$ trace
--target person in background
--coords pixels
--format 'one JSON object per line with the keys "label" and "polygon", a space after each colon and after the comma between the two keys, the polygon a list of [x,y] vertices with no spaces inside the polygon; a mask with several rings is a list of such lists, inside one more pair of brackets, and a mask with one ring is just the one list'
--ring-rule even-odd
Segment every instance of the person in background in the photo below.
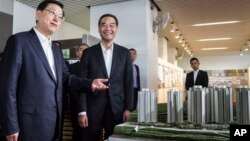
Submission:
{"label": "person in background", "polygon": [[6,44],[1,62],[2,68],[1,66],[0,81],[0,106],[2,110],[0,114],[3,121],[3,133],[8,141],[58,141],[61,135],[60,134],[62,115],[62,96],[63,84],[70,87],[70,89],[78,91],[92,91],[96,92],[109,88],[103,83],[107,83],[107,79],[84,79],[76,76],[69,73],[62,55],[61,49],[56,46],[56,44],[51,42],[51,37],[60,27],[64,19],[63,5],[61,2],[54,0],[44,0],[38,6],[36,12],[36,25],[29,31],[17,33],[9,37]]}
{"label": "person in background", "polygon": [[76,56],[78,61],[72,64],[70,64],[69,68],[70,72],[71,72],[76,75],[80,76],[81,74],[81,67],[80,63],[81,65],[80,61],[82,54],[85,49],[89,47],[86,43],[82,43],[78,45],[76,49]]}
{"label": "person in background", "polygon": [[[83,132],[80,130],[84,130],[83,128],[78,125],[78,119],[83,121],[87,123],[88,121],[87,115],[85,114],[82,116],[80,116],[78,117],[78,104],[81,105],[86,108],[86,100],[84,99],[79,99],[78,96],[79,93],[75,92],[71,92],[70,99],[70,103],[71,121],[73,129],[72,141],[77,141],[81,140],[81,136],[84,135],[80,133]],[[81,65],[80,61],[83,51],[89,46],[85,43],[82,43],[78,45],[76,49],[76,56],[78,60],[78,61],[72,64],[70,64],[69,69],[71,73],[77,75],[77,76],[81,76]],[[86,112],[86,109],[83,110]],[[86,98],[85,96],[82,98]],[[85,94],[84,92],[83,94]]]}
{"label": "person in background", "polygon": [[57,46],[61,48],[62,47],[60,42],[58,41],[53,41]]}
{"label": "person in background", "polygon": [[140,71],[138,65],[137,65],[134,63],[137,57],[137,52],[134,48],[130,48],[132,49],[129,49],[131,57],[133,64],[133,78],[134,94],[134,110],[136,110],[138,101],[138,90],[139,92],[141,88],[140,83]]}
{"label": "person in background", "polygon": [[[63,129],[65,128],[65,124],[64,123],[68,121],[68,117],[67,113],[69,110],[69,91],[70,91],[67,87],[63,87],[63,99],[62,114],[63,116],[62,117],[61,124],[62,122],[61,131],[62,135],[63,135],[64,130]],[[51,41],[56,44],[56,46],[62,50],[62,46],[61,42],[57,41]],[[68,69],[69,69],[69,63],[68,61],[64,59],[65,61],[65,63]],[[63,136],[62,136],[60,138],[61,141],[63,138]]]}
{"label": "person in background", "polygon": [[205,71],[200,70],[199,67],[200,64],[198,59],[194,57],[190,59],[190,64],[193,70],[192,72],[188,73],[186,77],[185,86],[186,90],[188,90],[195,85],[201,85],[203,87],[208,87],[208,83],[209,81],[207,72]]}
{"label": "person in background", "polygon": [[[58,41],[53,41],[58,47],[62,49],[62,46],[60,42]],[[68,68],[69,68],[69,63],[66,59],[65,62]]]}
{"label": "person in background", "polygon": [[[95,45],[84,50],[81,60],[82,68],[82,74],[83,78],[94,79],[99,77],[103,77],[108,79],[108,83],[109,89],[102,91],[94,92],[89,90],[86,95],[87,97],[86,104],[87,102],[87,108],[86,113],[84,113],[84,107],[79,107],[82,112],[79,113],[79,117],[80,116],[87,114],[88,118],[88,123],[83,121],[79,121],[79,125],[82,127],[86,127],[84,131],[86,136],[81,141],[100,141],[100,134],[102,134],[102,129],[104,129],[104,139],[108,139],[113,133],[114,127],[118,124],[127,121],[134,106],[133,95],[133,74],[132,63],[130,53],[128,49],[119,45],[114,43],[114,39],[116,35],[118,28],[118,21],[115,15],[109,14],[104,14],[99,18],[98,25],[99,31],[101,38],[101,42]],[[81,97],[85,95],[79,95]]]}

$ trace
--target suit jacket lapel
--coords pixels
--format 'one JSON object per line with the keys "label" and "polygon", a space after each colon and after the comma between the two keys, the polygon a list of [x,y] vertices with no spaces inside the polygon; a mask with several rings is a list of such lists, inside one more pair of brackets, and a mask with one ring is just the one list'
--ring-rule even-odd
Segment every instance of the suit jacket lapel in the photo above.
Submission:
{"label": "suit jacket lapel", "polygon": [[34,49],[38,56],[41,60],[43,64],[50,76],[54,81],[55,82],[56,82],[51,69],[49,65],[48,61],[43,49],[42,50],[42,46],[34,30],[32,28],[29,32],[30,37],[31,41],[31,43]]}
{"label": "suit jacket lapel", "polygon": [[194,72],[192,70],[191,76],[191,80],[193,85],[195,85],[194,78]]}
{"label": "suit jacket lapel", "polygon": [[202,75],[200,70],[199,70],[197,75],[195,83],[200,82],[200,79],[201,75]]}
{"label": "suit jacket lapel", "polygon": [[104,57],[102,51],[102,49],[100,43],[97,45],[96,51],[96,55],[97,61],[99,64],[96,65],[101,66],[101,68],[106,78],[108,78],[108,76],[105,64]]}
{"label": "suit jacket lapel", "polygon": [[60,76],[58,76],[59,72],[59,67],[60,69],[59,64],[60,64],[58,59],[60,58],[60,57],[57,51],[56,51],[58,47],[59,46],[57,46],[53,44],[52,43],[52,48],[54,59],[55,71],[56,73],[55,74],[57,79],[54,81],[58,80],[57,81],[62,79],[59,79]]}

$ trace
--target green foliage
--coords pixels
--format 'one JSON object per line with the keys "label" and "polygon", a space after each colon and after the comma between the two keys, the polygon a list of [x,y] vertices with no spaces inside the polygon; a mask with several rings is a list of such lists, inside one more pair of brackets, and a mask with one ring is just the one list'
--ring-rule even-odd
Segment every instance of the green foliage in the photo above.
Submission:
{"label": "green foliage", "polygon": [[215,141],[224,140],[228,140],[229,136],[229,134],[220,134],[214,133],[202,132],[192,131],[194,132],[188,131],[178,131],[165,129],[151,128],[150,127],[146,128],[139,129],[138,133],[137,131],[136,133],[133,127],[123,127],[119,126],[115,128],[115,130],[114,134],[119,135],[129,136],[147,138],[161,139],[176,140],[196,140],[194,141],[201,140],[206,140],[211,141],[211,140]]}

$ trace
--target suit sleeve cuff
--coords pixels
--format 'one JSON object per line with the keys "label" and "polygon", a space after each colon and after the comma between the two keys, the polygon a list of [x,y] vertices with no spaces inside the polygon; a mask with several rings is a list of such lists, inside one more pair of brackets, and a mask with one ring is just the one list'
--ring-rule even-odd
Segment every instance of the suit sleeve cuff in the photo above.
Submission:
{"label": "suit sleeve cuff", "polygon": [[78,113],[78,116],[88,115],[87,114],[85,111],[83,112]]}

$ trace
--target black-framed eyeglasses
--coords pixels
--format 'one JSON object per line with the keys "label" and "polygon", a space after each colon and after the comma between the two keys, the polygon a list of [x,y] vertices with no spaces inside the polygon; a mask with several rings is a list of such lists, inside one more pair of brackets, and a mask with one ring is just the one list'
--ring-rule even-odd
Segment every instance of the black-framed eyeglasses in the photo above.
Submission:
{"label": "black-framed eyeglasses", "polygon": [[53,16],[57,16],[62,22],[63,20],[64,22],[65,18],[63,15],[59,14],[56,13],[56,11],[49,9],[45,9],[45,11],[46,11],[53,15]]}

